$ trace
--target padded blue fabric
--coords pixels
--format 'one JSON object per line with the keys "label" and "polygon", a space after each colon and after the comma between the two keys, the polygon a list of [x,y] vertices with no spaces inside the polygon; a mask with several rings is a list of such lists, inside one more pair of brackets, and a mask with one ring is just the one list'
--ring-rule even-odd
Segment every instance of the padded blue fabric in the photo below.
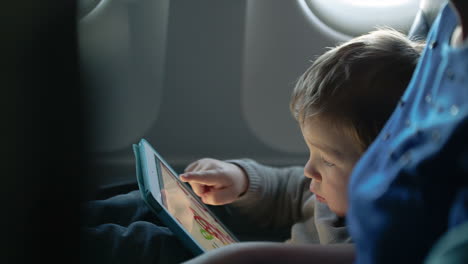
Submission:
{"label": "padded blue fabric", "polygon": [[347,218],[351,235],[357,246],[357,263],[421,263],[434,243],[447,231],[468,219],[468,78],[468,47],[452,48],[449,42],[457,21],[454,11],[447,5],[434,23],[428,38],[428,44],[416,69],[412,79],[399,105],[392,115],[380,134],[354,168],[349,186],[350,208]]}

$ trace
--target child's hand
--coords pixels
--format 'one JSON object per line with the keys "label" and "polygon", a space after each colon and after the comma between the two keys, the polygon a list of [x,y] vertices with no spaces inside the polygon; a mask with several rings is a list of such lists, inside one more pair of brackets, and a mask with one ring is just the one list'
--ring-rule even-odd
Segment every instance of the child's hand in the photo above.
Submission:
{"label": "child's hand", "polygon": [[249,184],[247,175],[245,173],[241,168],[236,165],[218,160],[206,158],[194,162],[187,166],[184,173],[179,176],[181,180],[189,183],[196,194],[201,198],[204,203],[212,205],[221,205],[230,203],[234,201],[243,193],[247,190]]}

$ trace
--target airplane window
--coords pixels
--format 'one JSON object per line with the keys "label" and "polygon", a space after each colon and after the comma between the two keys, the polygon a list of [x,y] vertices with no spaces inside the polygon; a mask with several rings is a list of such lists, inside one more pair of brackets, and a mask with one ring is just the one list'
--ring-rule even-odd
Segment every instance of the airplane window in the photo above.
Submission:
{"label": "airplane window", "polygon": [[404,32],[408,31],[414,19],[419,7],[420,0],[298,0],[308,17],[316,23],[320,21],[322,25],[340,33],[350,36],[357,36],[368,32],[374,29],[376,25],[381,26],[390,26]]}

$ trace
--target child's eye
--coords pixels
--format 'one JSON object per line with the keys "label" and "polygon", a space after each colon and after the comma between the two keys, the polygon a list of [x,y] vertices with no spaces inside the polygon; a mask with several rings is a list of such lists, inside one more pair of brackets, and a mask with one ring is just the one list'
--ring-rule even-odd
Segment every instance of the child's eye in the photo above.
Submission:
{"label": "child's eye", "polygon": [[330,162],[329,162],[322,157],[322,160],[325,165],[329,167],[332,167],[336,165],[334,164]]}

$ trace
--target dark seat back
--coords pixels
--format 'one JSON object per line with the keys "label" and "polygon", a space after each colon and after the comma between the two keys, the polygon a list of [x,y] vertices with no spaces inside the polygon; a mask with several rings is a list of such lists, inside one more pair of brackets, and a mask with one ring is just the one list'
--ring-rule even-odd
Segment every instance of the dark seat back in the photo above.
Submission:
{"label": "dark seat back", "polygon": [[411,27],[409,31],[408,36],[412,39],[417,39],[422,40],[426,39],[428,33],[431,26],[438,14],[440,10],[447,2],[447,0],[421,0],[419,10]]}

